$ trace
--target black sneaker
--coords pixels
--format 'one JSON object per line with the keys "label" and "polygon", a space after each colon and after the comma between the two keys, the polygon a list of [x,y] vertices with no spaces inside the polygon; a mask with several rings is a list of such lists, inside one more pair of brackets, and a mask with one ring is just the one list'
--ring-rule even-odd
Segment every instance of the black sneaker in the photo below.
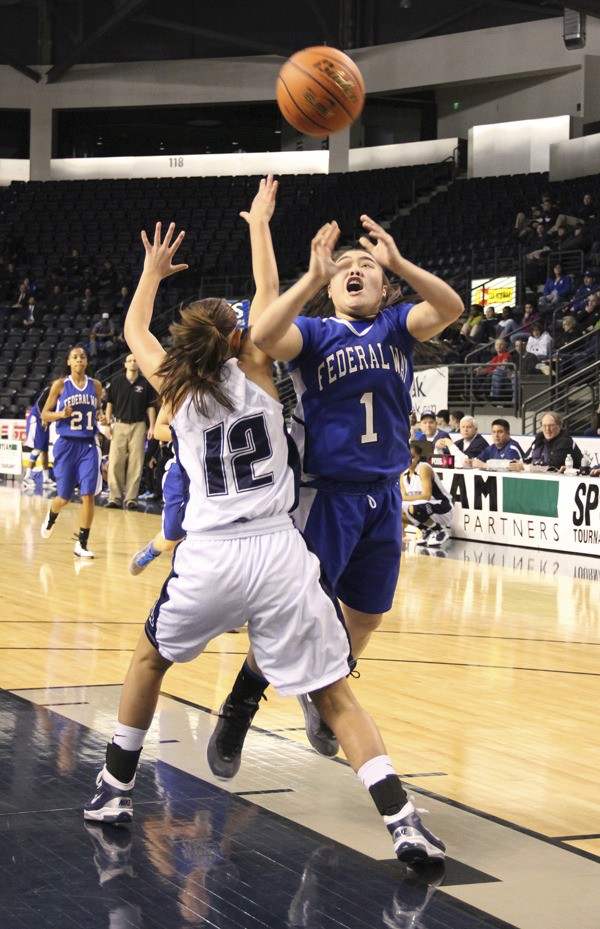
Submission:
{"label": "black sneaker", "polygon": [[235,776],[241,766],[241,755],[246,735],[258,708],[258,704],[235,704],[230,702],[231,694],[226,699],[219,712],[219,719],[207,746],[207,758],[210,769],[215,776],[224,779],[229,779]]}

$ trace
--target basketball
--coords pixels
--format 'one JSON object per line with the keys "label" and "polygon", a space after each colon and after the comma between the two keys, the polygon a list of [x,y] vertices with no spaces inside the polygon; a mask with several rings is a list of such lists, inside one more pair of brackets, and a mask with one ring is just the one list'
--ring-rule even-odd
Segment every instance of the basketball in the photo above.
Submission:
{"label": "basketball", "polygon": [[338,132],[354,123],[362,111],[365,100],[365,84],[359,68],[347,55],[335,48],[316,46],[298,51],[288,59],[281,69],[277,78],[276,96],[279,109],[288,123],[298,131],[309,136],[322,137]]}

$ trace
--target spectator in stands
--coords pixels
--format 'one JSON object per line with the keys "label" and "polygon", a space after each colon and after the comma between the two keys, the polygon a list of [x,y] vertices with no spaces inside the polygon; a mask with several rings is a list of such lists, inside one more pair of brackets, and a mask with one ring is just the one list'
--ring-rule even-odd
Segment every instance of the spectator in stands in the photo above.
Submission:
{"label": "spectator in stands", "polygon": [[457,409],[452,411],[449,416],[450,430],[451,432],[458,433],[460,430],[460,422],[464,416],[464,411]]}
{"label": "spectator in stands", "polygon": [[466,320],[460,330],[460,335],[467,339],[472,339],[474,330],[475,330],[477,325],[483,321],[484,317],[484,309],[482,305],[478,304],[472,304]]}
{"label": "spectator in stands", "polygon": [[98,299],[94,294],[90,285],[87,284],[84,289],[84,293],[79,302],[78,308],[80,312],[81,317],[91,319],[94,314],[98,311]]}
{"label": "spectator in stands", "polygon": [[573,288],[571,276],[564,272],[560,262],[556,262],[553,269],[553,274],[547,278],[544,287],[543,293],[538,302],[538,307],[544,315],[551,314],[555,308],[559,305],[567,302]]}
{"label": "spectator in stands", "polygon": [[583,332],[591,332],[600,320],[600,291],[590,294],[583,309],[576,314],[576,319]]}
{"label": "spectator in stands", "polygon": [[99,271],[97,277],[98,293],[103,295],[114,294],[117,288],[117,275],[113,263],[110,259],[106,259],[103,263],[102,267]]}
{"label": "spectator in stands", "polygon": [[27,304],[22,309],[20,315],[20,321],[23,328],[28,329],[32,327],[35,323],[36,297],[32,295],[28,297]]}
{"label": "spectator in stands", "polygon": [[101,319],[93,326],[90,334],[89,351],[90,358],[95,358],[100,354],[110,353],[116,343],[117,334],[114,326],[110,319],[109,313],[104,312],[101,316]]}
{"label": "spectator in stands", "polygon": [[575,292],[572,299],[570,311],[576,315],[584,309],[588,298],[598,287],[596,271],[590,268],[585,270],[582,283]]}
{"label": "spectator in stands", "polygon": [[441,409],[436,412],[436,423],[439,429],[449,434],[452,430],[449,419],[450,415],[449,410],[445,409]]}
{"label": "spectator in stands", "polygon": [[48,299],[47,305],[48,307],[48,311],[58,316],[63,312],[67,304],[68,297],[63,291],[59,283],[55,283],[52,288],[52,291]]}
{"label": "spectator in stands", "polygon": [[20,310],[27,306],[29,296],[28,292],[27,283],[22,280],[18,287],[18,291],[10,308]]}
{"label": "spectator in stands", "polygon": [[557,471],[565,465],[565,459],[567,455],[571,454],[575,468],[581,465],[582,453],[572,438],[563,428],[563,417],[557,412],[549,410],[544,412],[541,417],[541,431],[537,433],[531,446],[525,455],[523,461],[510,461],[509,470],[525,471],[541,467]]}
{"label": "spectator in stands", "polygon": [[514,318],[514,308],[510,306],[505,306],[502,310],[500,318],[497,321],[496,332],[496,336],[509,339],[514,332],[519,329],[519,325]]}
{"label": "spectator in stands", "polygon": [[473,326],[470,337],[476,342],[487,342],[495,338],[497,326],[497,320],[494,308],[487,305],[484,310],[484,318],[478,323]]}
{"label": "spectator in stands", "polygon": [[597,214],[597,209],[593,202],[592,195],[587,191],[583,196],[582,203],[571,213],[559,213],[555,223],[549,232],[553,232],[561,225],[565,225],[571,227],[576,227],[577,225],[586,223],[595,218]]}
{"label": "spectator in stands", "polygon": [[525,342],[531,334],[533,324],[537,322],[543,324],[543,319],[541,314],[533,301],[527,301],[524,306],[523,316],[516,330],[510,335],[510,342],[513,347],[519,342]]}
{"label": "spectator in stands", "polygon": [[479,381],[479,390],[483,385],[483,392],[489,391],[489,398],[495,401],[512,400],[514,396],[516,377],[513,359],[508,349],[508,341],[502,338],[497,338],[494,344],[495,352],[487,366],[476,369],[476,373],[483,376]]}
{"label": "spectator in stands", "polygon": [[573,342],[581,337],[582,331],[576,319],[571,313],[562,318],[561,322],[562,330],[557,336],[554,341],[554,351],[563,350]]}
{"label": "spectator in stands", "polygon": [[454,456],[456,467],[462,467],[466,458],[475,458],[489,446],[483,436],[478,433],[478,424],[474,417],[467,415],[461,418],[459,429],[461,438],[455,442],[450,438],[443,438],[436,442],[435,449],[441,451],[447,451]]}
{"label": "spectator in stands", "polygon": [[573,251],[578,250],[586,254],[591,249],[593,236],[593,228],[589,225],[580,224],[572,228],[570,228],[566,237],[562,239],[561,246],[563,251]]}
{"label": "spectator in stands", "polygon": [[124,322],[132,297],[129,288],[124,284],[119,291],[115,301],[115,309],[120,315],[122,322]]}
{"label": "spectator in stands", "polygon": [[449,438],[448,432],[441,429],[437,426],[435,411],[426,410],[421,413],[420,422],[420,429],[414,432],[416,440],[424,439],[431,443],[432,447],[439,438]]}
{"label": "spectator in stands", "polygon": [[523,460],[523,452],[519,444],[510,436],[510,425],[506,419],[495,419],[491,425],[492,443],[475,458],[465,460],[462,467],[485,468],[488,461],[507,460]]}
{"label": "spectator in stands", "polygon": [[522,370],[524,374],[534,374],[537,370],[541,373],[549,373],[539,366],[548,364],[552,351],[552,339],[550,335],[544,328],[543,324],[539,322],[535,322],[532,326],[531,333],[526,344],[526,348],[522,363]]}
{"label": "spectator in stands", "polygon": [[531,207],[529,213],[525,214],[524,212],[518,213],[515,222],[515,230],[519,238],[528,241],[532,240],[536,232],[536,228],[539,224],[543,224],[543,213],[540,205]]}

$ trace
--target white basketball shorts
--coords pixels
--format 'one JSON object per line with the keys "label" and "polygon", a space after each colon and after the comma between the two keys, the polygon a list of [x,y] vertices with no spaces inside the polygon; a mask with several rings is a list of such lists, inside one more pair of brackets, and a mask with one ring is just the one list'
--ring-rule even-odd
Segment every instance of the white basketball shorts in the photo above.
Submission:
{"label": "white basketball shorts", "polygon": [[146,622],[147,634],[165,660],[185,663],[199,655],[211,639],[246,622],[255,658],[264,676],[284,696],[312,692],[349,675],[350,646],[346,631],[331,598],[321,587],[319,561],[308,550],[299,532],[286,516],[235,524],[227,529],[204,533],[189,533],[175,551],[172,570]]}

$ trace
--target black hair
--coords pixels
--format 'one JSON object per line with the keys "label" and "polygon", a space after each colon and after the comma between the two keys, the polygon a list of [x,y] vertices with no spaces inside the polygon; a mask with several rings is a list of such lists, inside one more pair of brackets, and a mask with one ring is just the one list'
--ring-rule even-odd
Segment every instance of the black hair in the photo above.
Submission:
{"label": "black hair", "polygon": [[505,419],[496,419],[492,421],[491,425],[492,427],[496,425],[500,426],[508,432],[510,432],[510,427],[509,422]]}
{"label": "black hair", "polygon": [[[335,315],[335,309],[328,293],[328,283],[320,289],[316,295],[307,302],[302,312],[303,316],[326,318]],[[382,266],[383,285],[386,289],[386,294],[379,309],[383,309],[396,303],[402,295],[400,284],[396,282],[391,282]],[[335,262],[345,253],[351,251],[360,251],[371,257],[370,252],[358,243],[355,245],[345,246],[334,251],[332,257]]]}

